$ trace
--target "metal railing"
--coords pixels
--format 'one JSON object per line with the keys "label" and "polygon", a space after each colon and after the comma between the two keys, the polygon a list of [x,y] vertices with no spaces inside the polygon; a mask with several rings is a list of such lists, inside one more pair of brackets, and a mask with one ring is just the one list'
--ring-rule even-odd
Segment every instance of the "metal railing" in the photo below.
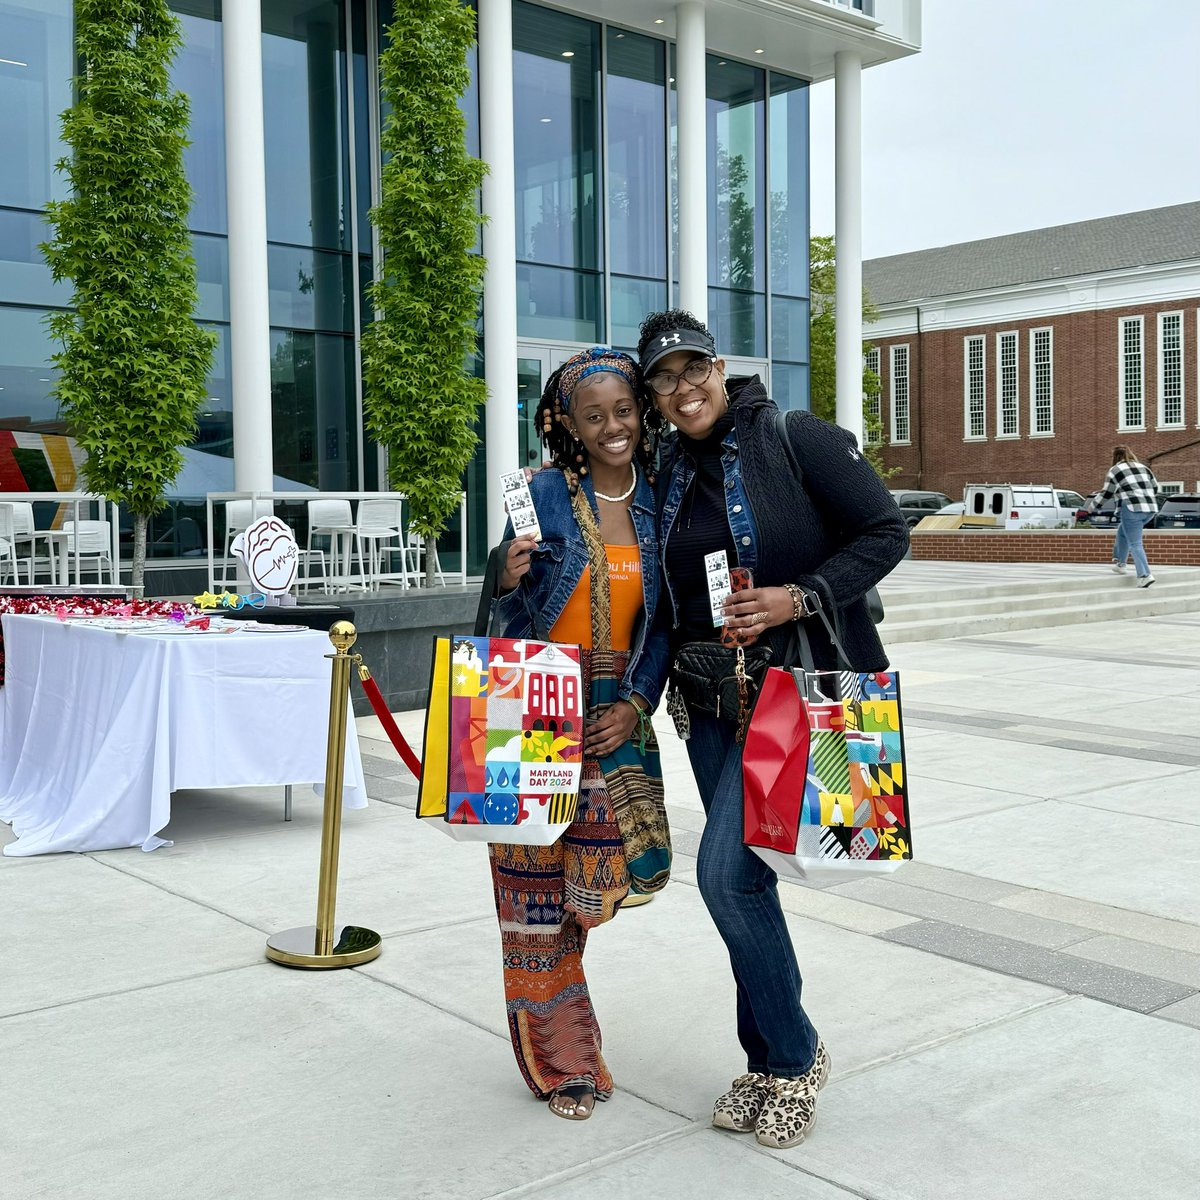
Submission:
{"label": "metal railing", "polygon": [[[367,500],[385,500],[406,503],[408,498],[403,493],[383,491],[231,491],[207,493],[206,509],[208,560],[208,585],[210,592],[217,587],[216,568],[218,561],[227,564],[223,542],[218,560],[214,517],[216,504],[227,505],[232,501],[250,501],[256,516],[272,515],[278,504],[303,506],[306,515],[310,501],[346,500],[352,503]],[[465,491],[460,494],[460,568],[456,574],[460,584],[467,584],[467,497]],[[331,586],[345,587],[352,581],[351,571],[335,578],[330,570],[323,578],[324,590],[328,592]],[[414,548],[408,544],[408,526],[406,520],[401,527],[399,544],[386,549],[404,555]],[[374,575],[375,581],[398,582],[407,587],[407,572],[405,568],[400,574],[384,573]],[[311,583],[311,564],[306,562],[306,583]],[[360,582],[365,589],[368,582],[360,574]],[[418,554],[417,564],[419,577],[420,558]],[[428,546],[422,543],[428,555]],[[303,555],[305,546],[299,546]]]}
{"label": "metal railing", "polygon": [[[98,557],[82,551],[77,531],[74,537],[64,528],[69,510],[73,530],[79,531],[80,520],[107,519],[109,528],[108,552],[114,584],[103,584],[100,561],[95,562],[96,583],[87,585],[90,591],[124,593],[126,589],[120,584],[120,534],[118,505],[97,494],[80,491],[67,492],[23,491],[19,492],[0,492],[0,505],[52,503],[59,506],[49,527],[35,527],[31,533],[17,534],[20,545],[28,541],[31,581],[26,585],[20,584],[19,566],[11,590],[26,592],[46,592],[46,586],[36,584],[37,541],[45,540],[51,588],[70,588],[72,584],[70,566],[73,557],[75,587],[83,587],[83,560]],[[81,506],[87,506],[87,515],[81,516]],[[93,506],[99,517],[92,517]]]}

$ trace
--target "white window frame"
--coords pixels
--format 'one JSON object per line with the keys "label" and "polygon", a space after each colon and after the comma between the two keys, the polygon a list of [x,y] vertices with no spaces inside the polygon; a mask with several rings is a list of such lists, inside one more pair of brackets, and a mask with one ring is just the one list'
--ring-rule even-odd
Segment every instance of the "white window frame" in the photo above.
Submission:
{"label": "white window frame", "polygon": [[870,408],[879,428],[873,432],[864,430],[864,439],[867,445],[881,445],[884,440],[882,405],[882,387],[881,352],[879,346],[873,346],[864,354],[864,366],[873,372],[880,381],[878,390],[872,395],[864,392],[864,410]]}
{"label": "white window frame", "polygon": [[[1144,316],[1120,317],[1118,323],[1117,365],[1118,375],[1118,419],[1117,428],[1119,432],[1145,430],[1145,343]],[[1125,386],[1127,382],[1125,336],[1127,327],[1133,325],[1139,329],[1139,362],[1138,367],[1140,394],[1138,399],[1141,406],[1141,422],[1136,424],[1127,423],[1127,405],[1131,402]]]}
{"label": "white window frame", "polygon": [[1158,483],[1158,489],[1162,494],[1167,495],[1182,494],[1185,490],[1184,481],[1159,481]]}
{"label": "white window frame", "polygon": [[[907,445],[911,443],[911,360],[909,343],[889,346],[889,421],[891,432],[891,445]],[[902,375],[904,387],[904,394],[902,398],[897,395],[897,383],[901,375],[897,368],[897,360],[902,353],[904,364]],[[903,408],[904,436],[900,437],[899,415],[901,404]]]}
{"label": "white window frame", "polygon": [[[987,402],[986,335],[967,335],[963,341],[963,441],[985,441],[987,437]],[[978,365],[973,375],[972,353],[977,350],[979,357]],[[978,419],[978,431],[973,427]]]}
{"label": "white window frame", "polygon": [[[1178,310],[1166,312],[1160,312],[1157,316],[1157,396],[1156,409],[1157,421],[1156,428],[1161,430],[1186,428],[1186,401],[1184,376],[1185,358],[1184,333],[1184,313]],[[1165,418],[1165,360],[1164,327],[1169,318],[1176,318],[1178,327],[1178,394],[1179,416],[1177,421],[1167,422]]]}
{"label": "white window frame", "polygon": [[[1028,397],[1029,419],[1029,437],[1034,438],[1046,438],[1055,436],[1054,421],[1054,330],[1051,325],[1029,329],[1029,378]],[[1039,402],[1037,375],[1037,342],[1038,334],[1047,334],[1048,356],[1048,382],[1049,424],[1047,429],[1037,429]]]}
{"label": "white window frame", "polygon": [[[1004,331],[996,334],[995,345],[996,371],[996,431],[995,436],[997,440],[1018,439],[1020,435],[1019,358],[1020,337],[1018,331]],[[1004,403],[1005,396],[1004,353],[1004,345],[1010,345],[1012,349],[1011,380],[1013,405],[1011,431],[1006,431]]]}

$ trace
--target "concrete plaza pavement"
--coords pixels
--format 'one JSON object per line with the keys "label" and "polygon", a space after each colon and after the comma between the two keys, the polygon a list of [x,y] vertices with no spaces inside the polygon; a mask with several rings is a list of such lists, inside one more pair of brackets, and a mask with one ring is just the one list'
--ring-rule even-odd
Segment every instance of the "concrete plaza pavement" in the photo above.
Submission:
{"label": "concrete plaza pavement", "polygon": [[[832,1053],[833,1071],[807,1142],[783,1153],[708,1127],[712,1100],[741,1069],[727,960],[695,887],[695,855],[703,819],[681,745],[664,726],[662,738],[677,855],[674,882],[650,905],[623,913],[588,941],[589,977],[618,1091],[586,1124],[555,1120],[521,1085],[505,1032],[497,935],[483,849],[458,845],[413,820],[414,787],[372,718],[358,721],[373,804],[344,816],[339,915],[385,934],[384,954],[368,966],[325,974],[290,971],[262,959],[266,935],[313,919],[320,813],[316,797],[296,795],[296,820],[282,824],[280,790],[177,795],[168,848],[0,860],[0,907],[8,925],[0,967],[0,1197],[319,1200],[562,1198],[616,1193],[647,1198],[838,1200],[1180,1200],[1200,1194],[1200,744],[1190,718],[1200,703],[1200,614],[897,645],[892,660],[903,672],[916,860],[891,877],[821,888],[781,885],[805,979],[805,1002]],[[402,725],[419,737],[420,714],[403,714]]]}

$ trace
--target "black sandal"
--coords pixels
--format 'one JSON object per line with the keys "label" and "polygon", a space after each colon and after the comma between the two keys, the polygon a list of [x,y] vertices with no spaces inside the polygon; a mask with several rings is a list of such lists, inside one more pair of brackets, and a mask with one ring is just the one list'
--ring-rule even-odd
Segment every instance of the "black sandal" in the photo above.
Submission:
{"label": "black sandal", "polygon": [[[566,1120],[580,1121],[588,1119],[592,1114],[597,1099],[594,1085],[586,1081],[577,1081],[561,1085],[552,1092],[548,1101],[549,1110],[555,1115]],[[555,1107],[555,1100],[563,1097],[570,1099],[576,1111],[566,1112]],[[592,1098],[592,1106],[581,1112],[578,1111],[580,1102],[588,1098]]]}

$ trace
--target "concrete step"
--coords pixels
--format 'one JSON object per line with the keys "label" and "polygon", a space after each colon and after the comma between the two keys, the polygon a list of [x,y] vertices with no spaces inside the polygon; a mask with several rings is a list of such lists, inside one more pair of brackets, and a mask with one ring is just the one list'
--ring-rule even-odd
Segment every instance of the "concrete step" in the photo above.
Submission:
{"label": "concrete step", "polygon": [[[981,597],[1023,596],[1033,594],[1058,595],[1095,589],[1107,583],[1111,585],[1119,579],[1106,565],[1096,564],[1094,574],[1042,581],[1029,578],[1020,578],[1012,581],[980,583],[975,582],[936,587],[938,601],[966,600]],[[879,587],[888,612],[927,602],[930,591],[910,584],[890,584],[886,578]],[[1171,567],[1161,569],[1157,574],[1156,588],[1169,580],[1173,582],[1190,581],[1200,592],[1200,568]],[[1132,577],[1132,567],[1126,575]]]}
{"label": "concrete step", "polygon": [[1006,592],[997,596],[979,588],[970,598],[950,599],[941,591],[920,597],[909,595],[900,603],[890,603],[885,599],[888,626],[933,620],[956,621],[970,617],[1054,610],[1069,607],[1085,613],[1108,604],[1127,603],[1131,600],[1160,602],[1170,598],[1189,598],[1200,609],[1200,572],[1196,578],[1181,578],[1177,575],[1161,575],[1150,589],[1138,589],[1132,578],[1110,577],[1106,580],[1092,581],[1088,588],[1066,590],[1054,587],[1028,588],[1021,592]]}
{"label": "concrete step", "polygon": [[1131,589],[1131,594],[1109,592],[1102,597],[1073,598],[1069,604],[1047,605],[1031,604],[1023,608],[1008,611],[976,612],[955,616],[932,616],[893,622],[891,612],[880,630],[885,645],[996,633],[1009,631],[1138,618],[1200,611],[1200,597],[1192,587],[1161,588],[1157,583],[1149,589]]}

